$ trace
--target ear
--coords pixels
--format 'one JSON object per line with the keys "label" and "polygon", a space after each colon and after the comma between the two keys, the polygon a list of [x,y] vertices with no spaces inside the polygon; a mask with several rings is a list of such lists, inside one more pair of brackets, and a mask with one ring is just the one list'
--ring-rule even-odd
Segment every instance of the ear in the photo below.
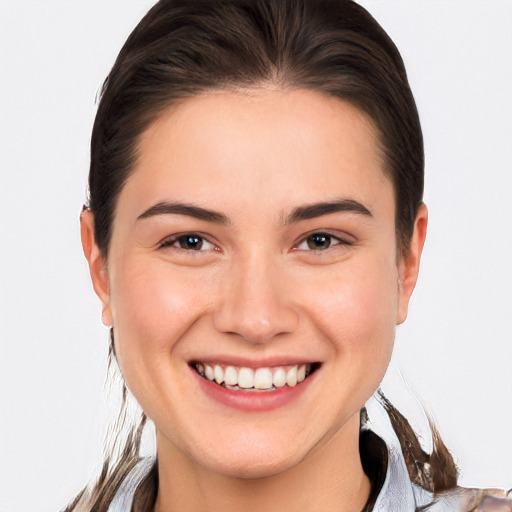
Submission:
{"label": "ear", "polygon": [[84,254],[88,262],[90,276],[94,290],[102,303],[102,322],[107,326],[112,326],[112,316],[110,308],[109,280],[108,275],[107,263],[96,243],[94,232],[94,216],[92,212],[84,207],[80,216],[80,222],[81,240]]}
{"label": "ear", "polygon": [[423,202],[418,209],[415,221],[413,234],[411,240],[409,250],[406,254],[401,257],[398,265],[399,275],[399,298],[397,312],[397,325],[403,323],[407,317],[409,301],[417,281],[419,270],[421,255],[426,237],[428,218],[428,213],[426,205]]}

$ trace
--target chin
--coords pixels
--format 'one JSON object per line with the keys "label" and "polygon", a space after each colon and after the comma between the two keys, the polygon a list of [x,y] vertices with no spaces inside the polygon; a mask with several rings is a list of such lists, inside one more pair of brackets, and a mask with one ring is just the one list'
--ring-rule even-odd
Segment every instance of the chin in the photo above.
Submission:
{"label": "chin", "polygon": [[277,459],[273,453],[273,459],[269,461],[269,457],[262,458],[260,457],[251,457],[239,458],[236,460],[214,462],[208,469],[212,470],[218,474],[231,478],[248,479],[260,479],[277,475],[282,473],[292,468],[298,464],[299,460],[294,460],[298,457],[284,459]]}
{"label": "chin", "polygon": [[245,479],[256,479],[268,477],[282,473],[296,466],[305,455],[297,452],[297,444],[285,440],[283,445],[272,443],[268,444],[256,439],[244,439],[243,442],[230,443],[226,446],[222,443],[216,443],[214,450],[205,450],[197,456],[192,458],[206,469],[213,472],[227,477]]}

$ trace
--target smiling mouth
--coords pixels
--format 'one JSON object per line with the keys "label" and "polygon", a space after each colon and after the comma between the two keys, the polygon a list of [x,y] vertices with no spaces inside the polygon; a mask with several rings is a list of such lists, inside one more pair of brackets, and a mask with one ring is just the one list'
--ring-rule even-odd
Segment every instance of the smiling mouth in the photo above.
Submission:
{"label": "smiling mouth", "polygon": [[234,391],[257,392],[270,392],[285,388],[289,388],[294,387],[304,381],[320,367],[320,363],[301,364],[282,366],[253,368],[202,362],[195,362],[190,365],[200,376],[218,385]]}

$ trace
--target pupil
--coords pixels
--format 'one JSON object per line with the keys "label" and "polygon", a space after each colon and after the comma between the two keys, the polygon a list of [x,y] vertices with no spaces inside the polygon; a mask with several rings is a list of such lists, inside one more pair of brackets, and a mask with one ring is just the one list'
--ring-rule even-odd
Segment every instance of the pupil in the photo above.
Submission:
{"label": "pupil", "polygon": [[187,249],[199,250],[202,246],[202,238],[194,235],[189,235],[184,237],[183,237],[180,244],[182,248]]}
{"label": "pupil", "polygon": [[330,246],[331,240],[330,236],[325,234],[315,234],[311,235],[308,239],[308,245],[310,249],[316,249],[314,250],[322,249],[326,249]]}

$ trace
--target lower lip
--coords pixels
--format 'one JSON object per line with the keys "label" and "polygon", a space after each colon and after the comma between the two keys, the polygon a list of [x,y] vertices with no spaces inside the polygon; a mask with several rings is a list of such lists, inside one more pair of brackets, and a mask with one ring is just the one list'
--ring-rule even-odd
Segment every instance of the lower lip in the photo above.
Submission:
{"label": "lower lip", "polygon": [[250,412],[260,412],[273,410],[284,406],[297,399],[306,391],[317,372],[310,375],[303,381],[292,387],[285,386],[274,391],[235,391],[217,384],[199,375],[192,367],[191,371],[195,377],[202,392],[211,399],[229,407]]}

